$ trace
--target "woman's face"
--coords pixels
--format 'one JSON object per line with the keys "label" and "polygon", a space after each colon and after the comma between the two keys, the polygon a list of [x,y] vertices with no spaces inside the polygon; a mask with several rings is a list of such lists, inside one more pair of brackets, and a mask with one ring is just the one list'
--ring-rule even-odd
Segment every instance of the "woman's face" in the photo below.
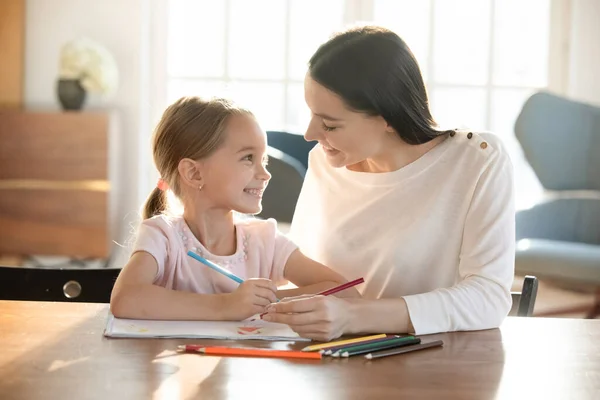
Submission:
{"label": "woman's face", "polygon": [[390,134],[396,135],[381,116],[373,116],[349,110],[340,97],[314,80],[307,74],[304,84],[305,92],[305,100],[311,112],[311,120],[304,136],[307,141],[318,141],[324,152],[330,165],[337,168],[359,163],[367,159],[372,159],[385,152],[386,144],[389,144]]}

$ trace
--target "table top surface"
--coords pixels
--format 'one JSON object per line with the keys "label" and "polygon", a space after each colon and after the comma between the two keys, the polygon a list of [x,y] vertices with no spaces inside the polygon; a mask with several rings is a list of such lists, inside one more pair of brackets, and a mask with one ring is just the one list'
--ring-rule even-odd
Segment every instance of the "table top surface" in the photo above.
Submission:
{"label": "table top surface", "polygon": [[163,339],[109,339],[102,336],[108,311],[107,304],[0,301],[0,339],[3,345],[0,355],[0,399],[98,399],[247,398],[350,399],[405,398],[486,399],[500,398],[561,399],[600,399],[600,320],[508,318],[499,329],[470,332],[459,332],[422,336],[423,342],[442,339],[445,346],[371,361],[358,356],[347,359],[300,360],[221,357],[175,353],[176,345],[189,343],[301,349],[307,342],[226,341]]}

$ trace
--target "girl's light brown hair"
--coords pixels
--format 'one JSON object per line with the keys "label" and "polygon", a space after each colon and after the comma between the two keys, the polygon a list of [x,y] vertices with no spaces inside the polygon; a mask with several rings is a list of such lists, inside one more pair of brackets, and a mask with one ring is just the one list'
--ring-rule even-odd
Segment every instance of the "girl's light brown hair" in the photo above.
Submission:
{"label": "girl's light brown hair", "polygon": [[[181,189],[179,181],[178,166],[180,161],[185,158],[199,160],[209,156],[223,143],[228,119],[234,115],[246,115],[253,116],[251,112],[237,106],[229,100],[221,98],[206,100],[196,97],[183,97],[171,105],[165,110],[153,136],[152,147],[154,163],[162,178],[177,197],[181,197]],[[143,218],[147,219],[164,212],[167,208],[167,200],[166,191],[162,191],[157,186],[150,194],[143,208]]]}

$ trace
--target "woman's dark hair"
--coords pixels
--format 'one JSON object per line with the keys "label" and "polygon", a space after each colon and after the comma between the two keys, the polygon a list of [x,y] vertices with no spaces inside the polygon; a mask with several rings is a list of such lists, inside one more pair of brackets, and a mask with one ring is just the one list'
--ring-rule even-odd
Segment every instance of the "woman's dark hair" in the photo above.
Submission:
{"label": "woman's dark hair", "polygon": [[427,94],[417,61],[405,42],[392,31],[379,27],[366,26],[349,30],[338,34],[319,47],[309,62],[309,75],[317,82],[341,97],[350,109],[370,115],[383,117],[405,142],[412,144],[423,144],[447,132],[436,130],[437,125],[430,113]]}

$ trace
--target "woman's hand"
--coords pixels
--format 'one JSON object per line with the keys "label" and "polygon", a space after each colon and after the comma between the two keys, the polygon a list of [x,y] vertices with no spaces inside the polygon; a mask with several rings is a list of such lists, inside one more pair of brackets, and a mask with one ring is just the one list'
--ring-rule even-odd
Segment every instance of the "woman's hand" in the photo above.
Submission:
{"label": "woman's hand", "polygon": [[350,302],[333,296],[320,296],[302,296],[294,298],[284,299],[278,303],[272,304],[267,307],[267,314],[262,317],[265,321],[283,323],[288,325],[301,336],[315,340],[322,341],[329,341],[339,337],[348,331],[351,317]]}
{"label": "woman's hand", "polygon": [[229,320],[243,320],[256,314],[264,312],[266,306],[277,301],[276,295],[277,287],[270,279],[248,279],[241,284],[234,292],[227,294],[224,298],[224,319]]}

